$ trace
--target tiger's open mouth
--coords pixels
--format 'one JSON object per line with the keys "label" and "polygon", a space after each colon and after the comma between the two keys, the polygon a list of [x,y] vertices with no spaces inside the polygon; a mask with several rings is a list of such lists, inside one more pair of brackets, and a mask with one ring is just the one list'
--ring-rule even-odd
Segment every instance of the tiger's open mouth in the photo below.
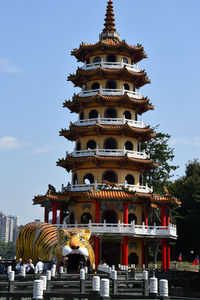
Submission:
{"label": "tiger's open mouth", "polygon": [[68,257],[67,264],[67,272],[70,273],[78,273],[80,272],[80,268],[86,266],[87,262],[87,260],[84,255],[73,253],[66,256]]}
{"label": "tiger's open mouth", "polygon": [[67,259],[67,272],[70,273],[79,273],[81,267],[88,266],[88,265],[91,266],[89,254],[86,248],[84,247],[74,250],[69,247],[66,250],[67,246],[63,252],[65,255]]}

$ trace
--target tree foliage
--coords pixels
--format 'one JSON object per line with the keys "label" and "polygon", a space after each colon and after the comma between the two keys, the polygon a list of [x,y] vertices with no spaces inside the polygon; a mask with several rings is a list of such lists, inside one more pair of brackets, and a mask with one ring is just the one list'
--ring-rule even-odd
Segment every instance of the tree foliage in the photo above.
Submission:
{"label": "tree foliage", "polygon": [[0,256],[4,259],[13,259],[13,258],[16,254],[16,244],[12,242],[6,243],[2,241],[0,241]]}
{"label": "tree foliage", "polygon": [[179,251],[183,253],[186,259],[191,258],[191,251],[193,251],[199,255],[200,253],[200,198],[200,162],[196,159],[192,160],[186,166],[185,175],[174,181],[174,182],[171,186],[171,190],[175,196],[179,198],[182,203],[180,208],[177,209],[178,214],[177,217],[178,239],[176,247],[178,253]]}
{"label": "tree foliage", "polygon": [[158,126],[158,124],[153,130],[154,134],[155,132],[155,137],[154,137],[149,141],[143,144],[143,148],[149,155],[150,153],[150,158],[154,160],[154,162],[158,164],[158,167],[155,168],[144,174],[144,179],[145,183],[148,183],[148,185],[153,187],[155,193],[163,193],[163,187],[168,184],[169,179],[173,176],[171,172],[171,171],[175,171],[178,167],[179,166],[172,165],[171,162],[172,162],[174,158],[174,154],[173,153],[174,149],[169,147],[169,140],[171,136],[167,134],[161,132],[157,132]]}

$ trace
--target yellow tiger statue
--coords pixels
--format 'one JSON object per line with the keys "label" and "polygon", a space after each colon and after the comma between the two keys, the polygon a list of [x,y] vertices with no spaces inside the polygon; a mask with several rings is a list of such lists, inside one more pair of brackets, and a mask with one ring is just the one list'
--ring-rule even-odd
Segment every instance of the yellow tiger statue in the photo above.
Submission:
{"label": "yellow tiger statue", "polygon": [[49,261],[53,260],[57,265],[66,258],[67,262],[68,270],[77,271],[80,264],[80,262],[89,262],[91,267],[95,269],[95,258],[94,253],[92,247],[89,242],[91,231],[82,229],[63,229],[59,227],[46,223],[36,222],[32,222],[22,227],[18,235],[17,241],[17,245],[16,254],[18,260],[21,256],[24,262],[31,258],[35,264],[39,257],[42,261]]}

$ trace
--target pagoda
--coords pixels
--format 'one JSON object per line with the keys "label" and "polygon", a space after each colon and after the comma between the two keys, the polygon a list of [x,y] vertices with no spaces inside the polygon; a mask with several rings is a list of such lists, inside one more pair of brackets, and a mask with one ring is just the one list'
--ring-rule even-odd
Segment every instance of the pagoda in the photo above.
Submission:
{"label": "pagoda", "polygon": [[[162,256],[162,267],[168,270],[170,266],[170,239],[177,239],[176,227],[170,223],[170,209],[179,204],[176,198],[172,197],[166,189],[164,196],[154,195],[151,187],[143,184],[143,174],[157,166],[148,154],[141,149],[141,143],[149,141],[154,135],[151,128],[142,121],[141,116],[146,112],[154,108],[147,97],[143,97],[139,89],[150,82],[145,71],[139,68],[138,63],[147,56],[142,45],[138,44],[134,46],[127,44],[125,40],[121,40],[115,26],[113,3],[109,0],[107,4],[106,14],[104,27],[97,43],[93,44],[82,43],[78,49],[74,49],[71,53],[78,61],[83,63],[82,67],[78,68],[75,74],[70,74],[68,78],[75,86],[81,88],[81,91],[73,96],[72,100],[64,102],[63,106],[67,108],[73,113],[78,113],[77,122],[70,124],[69,129],[61,129],[60,135],[75,143],[75,147],[72,153],[67,152],[65,157],[58,160],[57,165],[72,173],[72,182],[65,185],[59,193],[50,184],[46,194],[42,196],[37,196],[33,199],[34,203],[44,207],[44,221],[49,223],[49,213],[52,212],[52,224],[62,224],[67,228],[87,228],[91,229],[95,255],[95,261],[96,267],[102,260],[111,265],[120,263],[123,265],[134,264],[138,267],[148,264],[148,244],[153,240],[161,242]],[[150,213],[158,207],[161,211],[161,224],[149,224]],[[58,211],[60,212],[58,221]]]}

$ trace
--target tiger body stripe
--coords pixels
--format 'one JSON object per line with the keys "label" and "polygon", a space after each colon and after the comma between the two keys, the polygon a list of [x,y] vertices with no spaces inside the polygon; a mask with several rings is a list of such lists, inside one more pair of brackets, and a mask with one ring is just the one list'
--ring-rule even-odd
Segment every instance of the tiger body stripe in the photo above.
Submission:
{"label": "tiger body stripe", "polygon": [[38,258],[44,261],[49,261],[54,257],[57,263],[61,262],[64,256],[70,254],[68,253],[75,254],[77,253],[73,249],[74,242],[77,245],[78,253],[89,258],[91,266],[94,266],[95,260],[94,253],[92,248],[89,242],[90,234],[91,234],[90,230],[72,229],[63,229],[47,223],[36,222],[32,222],[22,227],[18,235],[17,242],[17,253],[16,255],[18,260],[21,257],[25,262],[31,258],[34,264]]}

